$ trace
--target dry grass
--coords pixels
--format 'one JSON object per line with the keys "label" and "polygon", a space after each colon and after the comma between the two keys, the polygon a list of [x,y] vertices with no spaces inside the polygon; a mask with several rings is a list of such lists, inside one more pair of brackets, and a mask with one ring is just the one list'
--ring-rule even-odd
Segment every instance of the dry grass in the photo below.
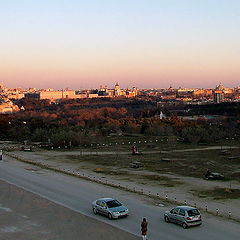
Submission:
{"label": "dry grass", "polygon": [[126,155],[117,154],[107,155],[63,155],[58,159],[65,162],[74,163],[79,163],[86,164],[90,163],[98,167],[104,166],[121,168],[125,171],[127,170],[136,171],[136,169],[130,168],[130,163],[136,161],[142,162],[144,167],[138,169],[139,171],[142,169],[162,174],[166,173],[192,177],[203,178],[206,171],[208,169],[215,172],[219,172],[225,175],[226,180],[239,180],[239,172],[236,171],[239,169],[240,159],[236,158],[228,158],[231,156],[238,156],[240,151],[239,149],[232,149],[230,155],[225,155],[221,154],[221,150],[188,151],[186,152],[167,152],[138,155],[134,156],[130,154]]}
{"label": "dry grass", "polygon": [[193,194],[201,198],[211,198],[215,200],[228,199],[239,199],[240,197],[240,189],[221,188],[220,188],[213,188],[215,189],[205,190],[192,190]]}
{"label": "dry grass", "polygon": [[116,176],[125,175],[123,176],[128,175],[128,172],[126,171],[118,170],[114,170],[102,168],[97,168],[93,171],[96,173],[107,175],[116,175],[114,176],[118,175]]}
{"label": "dry grass", "polygon": [[175,179],[164,176],[158,175],[142,175],[144,176],[139,176],[139,178],[146,179],[146,180],[154,183],[160,185],[168,187],[176,187],[174,186],[179,185],[183,183]]}

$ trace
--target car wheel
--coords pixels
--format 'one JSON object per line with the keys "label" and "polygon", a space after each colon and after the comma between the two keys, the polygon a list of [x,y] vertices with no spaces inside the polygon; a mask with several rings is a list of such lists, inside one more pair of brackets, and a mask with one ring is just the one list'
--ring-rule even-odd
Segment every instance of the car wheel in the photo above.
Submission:
{"label": "car wheel", "polygon": [[186,223],[183,223],[182,226],[185,230],[187,227],[188,227]]}
{"label": "car wheel", "polygon": [[167,216],[164,217],[165,222],[169,222],[169,217]]}
{"label": "car wheel", "polygon": [[112,220],[112,216],[109,212],[108,214],[108,218],[111,220]]}
{"label": "car wheel", "polygon": [[96,215],[98,213],[96,209],[97,208],[93,208],[93,213]]}

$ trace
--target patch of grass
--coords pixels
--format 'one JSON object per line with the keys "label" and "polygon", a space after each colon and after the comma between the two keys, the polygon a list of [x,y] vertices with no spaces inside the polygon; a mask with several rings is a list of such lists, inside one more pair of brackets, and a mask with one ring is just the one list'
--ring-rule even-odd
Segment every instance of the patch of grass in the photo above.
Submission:
{"label": "patch of grass", "polygon": [[236,199],[240,198],[240,189],[221,188],[220,188],[213,188],[215,189],[205,190],[192,190],[193,194],[198,196],[199,197],[206,197],[211,198],[215,200],[228,199]]}
{"label": "patch of grass", "polygon": [[125,171],[119,170],[114,170],[101,168],[97,168],[93,171],[96,173],[99,173],[107,175],[119,175],[117,176],[122,175],[127,175],[129,174]]}
{"label": "patch of grass", "polygon": [[[184,176],[188,176],[192,177],[203,178],[205,174],[207,169],[214,172],[219,172],[225,175],[225,180],[239,180],[240,179],[238,175],[235,171],[240,161],[233,159],[228,159],[229,155],[222,155],[220,150],[212,150],[196,151],[192,151],[180,152],[163,152],[139,155],[134,156],[130,154],[124,155],[119,154],[103,155],[98,155],[94,154],[90,155],[63,155],[58,157],[60,161],[72,163],[90,163],[99,167],[105,166],[121,168],[125,170],[137,171],[146,170],[153,172],[162,173],[176,174]],[[130,168],[130,163],[135,161],[139,161],[143,164],[143,168],[135,169]],[[238,149],[232,149],[231,157],[238,154],[240,150]],[[170,159],[170,161],[162,161],[162,159]]]}
{"label": "patch of grass", "polygon": [[167,181],[171,178],[165,176],[155,175],[144,175],[143,177],[149,180],[154,181]]}
{"label": "patch of grass", "polygon": [[[235,170],[239,168],[240,160],[237,156],[240,156],[240,149],[238,148],[224,149],[221,143],[211,144],[215,146],[219,145],[219,150],[211,150],[195,151],[194,148],[199,149],[212,146],[210,145],[206,145],[202,146],[189,144],[177,141],[176,143],[171,140],[167,141],[168,136],[158,137],[151,136],[147,137],[135,135],[137,136],[120,136],[108,137],[100,139],[94,139],[95,145],[82,146],[78,148],[63,150],[61,155],[54,156],[53,151],[51,151],[51,156],[42,156],[49,162],[52,160],[59,161],[59,163],[80,164],[80,162],[82,167],[90,165],[94,168],[105,166],[112,168],[117,168],[125,171],[138,172],[145,170],[155,173],[163,173],[174,174],[199,178],[203,178],[207,170],[224,174],[226,182],[231,179],[232,180],[240,181],[239,173]],[[144,167],[136,169],[130,168],[130,164],[135,161],[140,161]],[[143,155],[137,155],[133,156],[131,153],[131,148],[134,144]],[[239,141],[235,141],[227,142],[227,140],[225,145],[235,146],[239,147]],[[113,153],[112,154],[102,155],[99,153],[104,151]],[[194,149],[189,151],[176,152],[173,150],[188,150],[186,149]],[[129,152],[129,154],[120,154],[121,150],[123,152]],[[88,156],[80,152],[89,152]],[[227,155],[222,154],[222,151],[227,151]],[[96,145],[96,143],[104,143],[104,145]],[[70,151],[75,151],[75,153],[73,152],[69,155]],[[156,153],[145,153],[151,151]],[[33,155],[39,153],[32,153]]]}
{"label": "patch of grass", "polygon": [[237,172],[232,172],[231,177],[231,179],[240,179],[240,172],[239,171]]}
{"label": "patch of grass", "polygon": [[146,179],[149,181],[153,182],[159,185],[162,185],[168,187],[173,187],[178,184],[182,184],[183,183],[175,179],[164,176],[156,175],[144,175],[142,176],[141,177],[141,178]]}
{"label": "patch of grass", "polygon": [[80,156],[78,155],[73,155],[75,154],[71,155],[62,155],[60,159],[63,160],[65,161],[63,162],[76,163],[83,161],[82,160]]}

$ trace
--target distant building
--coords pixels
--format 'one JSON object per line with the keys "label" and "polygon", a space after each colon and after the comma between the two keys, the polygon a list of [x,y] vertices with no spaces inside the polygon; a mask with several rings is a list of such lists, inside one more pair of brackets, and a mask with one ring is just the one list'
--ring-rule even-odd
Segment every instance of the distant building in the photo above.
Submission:
{"label": "distant building", "polygon": [[41,91],[34,93],[29,93],[25,94],[26,97],[40,99],[40,100],[44,99],[48,99],[52,101],[58,100],[61,99],[73,99],[82,98],[86,98],[88,97],[87,93],[82,93],[78,91],[68,90],[64,90],[54,91],[50,89],[47,90],[49,91],[43,90],[45,91]]}
{"label": "distant building", "polygon": [[212,95],[213,94],[213,90],[211,89],[195,89],[193,93],[193,96],[196,97],[207,97]]}
{"label": "distant building", "polygon": [[4,92],[5,87],[4,86],[1,82],[0,85],[0,93],[3,92]]}
{"label": "distant building", "polygon": [[8,99],[1,99],[0,102],[0,114],[5,114],[17,112],[19,111],[19,109],[17,105],[13,104],[13,102]]}
{"label": "distant building", "polygon": [[183,98],[189,97],[187,98],[192,98],[194,91],[193,89],[183,88],[179,88],[177,91],[177,97],[180,98],[185,97]]}
{"label": "distant building", "polygon": [[88,93],[87,97],[90,98],[98,98],[99,97],[98,93]]}
{"label": "distant building", "polygon": [[41,91],[40,94],[40,99],[51,99],[49,100],[63,99],[74,98],[75,94],[75,91],[67,90],[62,90],[60,91]]}
{"label": "distant building", "polygon": [[131,90],[127,89],[121,89],[119,84],[117,82],[114,87],[115,88],[109,89],[108,90],[107,86],[100,86],[100,89],[89,90],[89,89],[79,91],[81,90],[74,91],[76,90],[70,90],[67,88],[64,90],[55,90],[51,88],[44,89],[40,89],[38,90],[34,88],[23,89],[19,88],[5,88],[3,84],[0,84],[0,97],[5,97],[9,99],[14,99],[16,100],[24,98],[31,98],[43,100],[43,99],[47,99],[51,101],[54,101],[62,99],[72,99],[91,98],[114,97],[119,97],[123,96],[128,97],[134,97],[138,95],[139,91],[137,88],[133,87]]}
{"label": "distant building", "polygon": [[115,85],[114,92],[114,96],[117,96],[115,97],[120,96],[122,95],[121,92],[122,92],[119,84],[117,82]]}
{"label": "distant building", "polygon": [[224,88],[222,84],[221,83],[217,86],[216,87],[213,93],[214,97],[214,103],[216,104],[220,103],[224,101]]}
{"label": "distant building", "polygon": [[135,87],[134,86],[132,90],[127,89],[125,92],[125,96],[129,98],[134,97],[136,97],[138,94],[138,89]]}
{"label": "distant building", "polygon": [[15,100],[24,98],[25,96],[25,94],[23,93],[16,93],[12,94],[9,94],[8,97],[10,99],[15,99]]}
{"label": "distant building", "polygon": [[218,104],[224,101],[224,95],[223,91],[214,91],[214,103],[217,104]]}

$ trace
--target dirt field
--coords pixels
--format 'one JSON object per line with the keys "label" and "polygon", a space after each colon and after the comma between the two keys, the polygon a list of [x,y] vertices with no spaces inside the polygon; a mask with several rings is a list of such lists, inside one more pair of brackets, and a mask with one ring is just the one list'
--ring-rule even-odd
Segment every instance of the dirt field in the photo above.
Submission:
{"label": "dirt field", "polygon": [[2,181],[0,181],[0,240],[79,240],[98,240],[102,239],[115,240],[135,240],[139,238],[131,234],[118,229],[111,226],[70,210],[17,187]]}

